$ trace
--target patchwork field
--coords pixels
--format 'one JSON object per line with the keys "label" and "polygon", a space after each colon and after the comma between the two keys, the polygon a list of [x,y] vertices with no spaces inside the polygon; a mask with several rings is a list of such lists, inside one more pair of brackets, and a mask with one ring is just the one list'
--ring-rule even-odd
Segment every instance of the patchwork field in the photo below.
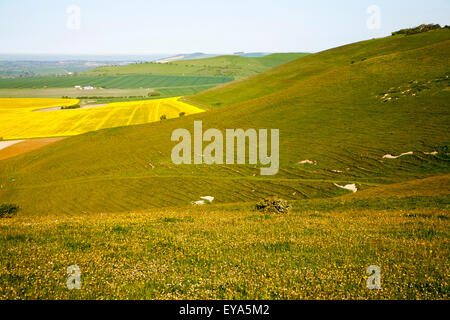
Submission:
{"label": "patchwork field", "polygon": [[232,81],[234,77],[196,76],[168,75],[136,74],[118,76],[114,75],[84,76],[85,75],[71,76],[49,76],[22,78],[8,78],[0,79],[0,88],[10,89],[21,88],[68,88],[76,86],[90,86],[106,88],[117,88],[121,89],[138,88],[176,87],[183,86],[188,86],[212,84],[219,84]]}
{"label": "patchwork field", "polygon": [[74,99],[0,99],[0,136],[5,140],[21,139],[43,137],[51,137],[75,135],[94,130],[159,121],[161,116],[165,115],[167,119],[178,117],[182,111],[187,115],[202,112],[203,110],[178,100],[179,98],[162,99],[111,103],[104,106],[99,106],[88,108],[84,108],[60,110],[38,111],[37,110],[76,105],[79,101]]}
{"label": "patchwork field", "polygon": [[91,90],[81,90],[74,88],[14,88],[10,89],[0,88],[0,98],[56,98],[67,97],[75,99],[79,98],[87,98],[104,101],[109,100],[115,101],[125,99],[134,100],[141,99],[139,97],[147,97],[149,93],[155,91],[161,94],[155,98],[165,98],[191,95],[214,87],[217,84],[203,84],[199,85],[194,85],[175,87],[147,88],[109,89],[96,88]]}
{"label": "patchwork field", "polygon": [[166,63],[147,63],[131,64],[123,66],[112,66],[100,67],[87,71],[82,74],[91,75],[118,75],[141,74],[150,74],[194,76],[207,76],[232,77],[237,79],[252,76],[288,62],[309,55],[306,53],[275,53],[260,57],[246,57],[235,55],[225,55],[209,58],[173,61]]}
{"label": "patchwork field", "polygon": [[54,98],[69,97],[75,99],[78,97],[104,97],[108,98],[113,97],[142,96],[147,96],[149,92],[154,90],[141,88],[127,89],[101,89],[97,88],[92,90],[82,90],[72,87],[70,88],[18,88],[10,89],[0,88],[0,98]]}

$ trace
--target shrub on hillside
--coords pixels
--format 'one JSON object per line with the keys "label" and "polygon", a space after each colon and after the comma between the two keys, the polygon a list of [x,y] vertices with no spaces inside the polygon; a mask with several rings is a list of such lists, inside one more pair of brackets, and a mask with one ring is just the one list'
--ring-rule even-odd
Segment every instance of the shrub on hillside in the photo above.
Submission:
{"label": "shrub on hillside", "polygon": [[[400,30],[392,33],[393,36],[396,35],[402,34],[407,35],[411,35],[429,31],[432,30],[441,29],[441,26],[438,24],[423,24],[417,27],[404,29],[402,29]],[[447,28],[447,26],[443,27],[446,28]]]}
{"label": "shrub on hillside", "polygon": [[80,108],[80,105],[74,105],[70,106],[62,106],[61,109],[62,110],[72,109],[76,109]]}
{"label": "shrub on hillside", "polygon": [[185,114],[185,112],[180,112],[179,115],[179,117],[183,117]]}
{"label": "shrub on hillside", "polygon": [[166,120],[167,119],[166,115],[161,115],[160,120]]}
{"label": "shrub on hillside", "polygon": [[274,197],[270,198],[267,198],[260,201],[255,205],[256,210],[267,213],[288,213],[291,207],[286,200],[281,199]]}
{"label": "shrub on hillside", "polygon": [[0,218],[9,218],[15,215],[19,210],[19,206],[18,206],[14,204],[3,204],[1,205],[0,206]]}
{"label": "shrub on hillside", "polygon": [[155,91],[153,92],[148,93],[149,98],[150,97],[159,96],[162,94],[160,93]]}

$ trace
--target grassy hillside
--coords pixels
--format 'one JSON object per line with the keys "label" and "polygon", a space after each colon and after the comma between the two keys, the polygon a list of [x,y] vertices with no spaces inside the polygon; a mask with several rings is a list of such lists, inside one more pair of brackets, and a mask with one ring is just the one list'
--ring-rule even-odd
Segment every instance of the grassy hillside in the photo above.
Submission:
{"label": "grassy hillside", "polygon": [[[409,36],[396,36],[357,43],[308,56],[242,81],[237,81],[188,98],[192,102],[213,109],[203,113],[155,123],[99,130],[68,138],[16,157],[0,161],[0,203],[17,203],[22,209],[13,219],[0,219],[0,299],[441,299],[448,300],[450,290],[448,274],[450,193],[449,112],[450,30],[441,30]],[[260,176],[257,165],[174,165],[170,159],[172,130],[179,128],[193,129],[193,120],[203,120],[203,128],[278,128],[280,132],[280,172],[274,176]],[[293,208],[289,214],[265,214],[254,210],[255,200],[273,195],[288,199]],[[81,290],[66,290],[67,266],[77,264],[81,271]],[[367,269],[372,264],[381,268],[381,290],[370,290],[366,287]],[[205,195],[215,196],[214,204],[196,207],[189,202]],[[355,183],[359,191],[354,193],[335,186]]]}
{"label": "grassy hillside", "polygon": [[[201,93],[191,98],[195,101],[215,107],[229,105],[260,97],[288,88],[312,78],[337,70],[355,70],[361,65],[368,65],[368,59],[391,55],[400,55],[405,52],[444,41],[449,39],[449,33],[447,29],[414,35],[413,37],[400,35],[396,36],[370,40],[351,44],[321,52],[317,54],[307,56],[299,60],[295,60],[282,66],[267,71],[260,75],[244,81],[236,81],[224,86],[219,90],[212,90]],[[371,86],[369,82],[361,86],[362,91]],[[399,73],[404,72],[405,77],[410,73],[402,68]],[[449,71],[443,65],[442,73]],[[337,81],[346,81],[338,76]],[[368,81],[377,80],[367,77]],[[354,63],[356,68],[350,68]],[[371,60],[376,64],[377,60]],[[355,90],[361,88],[349,88]]]}
{"label": "grassy hillside", "polygon": [[185,60],[181,60],[168,63],[148,63],[132,64],[124,66],[99,67],[85,72],[86,75],[118,75],[141,74],[168,75],[215,76],[241,78],[255,75],[261,72],[307,55],[306,53],[277,53],[261,57],[244,57],[236,55],[222,56],[201,59]]}
{"label": "grassy hillside", "polygon": [[[199,103],[222,107],[200,114],[160,123],[101,130],[66,139],[27,154],[0,162],[0,202],[16,202],[23,208],[22,215],[73,213],[115,212],[146,209],[152,207],[187,205],[201,196],[212,195],[218,203],[253,201],[269,195],[277,195],[286,199],[325,198],[349,193],[334,184],[356,183],[359,190],[417,178],[449,173],[449,122],[448,102],[450,97],[448,73],[450,69],[450,30],[440,30],[406,37],[398,36],[372,40],[333,49],[296,60],[246,80],[240,81],[189,98]],[[217,165],[174,165],[169,157],[174,144],[170,142],[171,132],[178,127],[192,129],[194,119],[203,121],[203,128],[280,128],[280,172],[274,177],[260,177],[258,168],[246,165],[235,166]],[[387,154],[397,155],[410,151],[414,153],[395,159],[382,158]],[[314,164],[301,164],[302,160],[311,160]]]}

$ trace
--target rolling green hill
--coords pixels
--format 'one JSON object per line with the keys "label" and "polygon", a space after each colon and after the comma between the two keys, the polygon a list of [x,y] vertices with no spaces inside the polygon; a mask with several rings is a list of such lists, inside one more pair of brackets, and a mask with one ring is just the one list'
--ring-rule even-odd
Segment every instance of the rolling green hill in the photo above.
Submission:
{"label": "rolling green hill", "polygon": [[[321,52],[317,54],[307,56],[299,60],[295,60],[279,67],[267,71],[257,77],[243,81],[236,81],[218,90],[207,91],[192,97],[192,100],[215,107],[233,104],[264,96],[293,86],[316,76],[340,69],[345,70],[355,63],[355,67],[361,64],[368,63],[367,59],[379,57],[386,55],[397,54],[443,41],[448,39],[448,29],[437,31],[418,34],[413,37],[409,36],[396,36],[370,40],[347,45]],[[446,71],[443,65],[442,69]]]}
{"label": "rolling green hill", "polygon": [[86,75],[119,75],[140,74],[200,76],[212,76],[242,78],[254,75],[266,70],[307,55],[307,53],[278,53],[260,57],[246,57],[235,55],[228,55],[209,58],[188,60],[181,60],[168,63],[144,63],[119,66],[99,67],[85,72]]}
{"label": "rolling green hill", "polygon": [[[272,195],[294,200],[331,197],[349,193],[334,184],[355,183],[359,190],[425,177],[449,173],[449,112],[450,30],[439,30],[410,36],[397,36],[360,42],[303,57],[245,80],[239,80],[187,98],[191,101],[214,109],[201,114],[152,124],[101,130],[66,139],[27,154],[0,162],[0,202],[18,203],[22,208],[22,214],[113,212],[138,210],[155,207],[188,205],[201,196],[212,195],[218,203],[252,201]],[[192,131],[194,120],[203,120],[203,128],[278,128],[280,132],[280,170],[277,175],[261,177],[257,167],[248,165],[174,165],[170,160],[171,149],[176,144],[170,141],[171,132],[177,128],[187,128]],[[414,152],[396,159],[382,158],[386,154],[399,155],[410,151]],[[313,164],[303,164],[303,160],[310,160]]]}

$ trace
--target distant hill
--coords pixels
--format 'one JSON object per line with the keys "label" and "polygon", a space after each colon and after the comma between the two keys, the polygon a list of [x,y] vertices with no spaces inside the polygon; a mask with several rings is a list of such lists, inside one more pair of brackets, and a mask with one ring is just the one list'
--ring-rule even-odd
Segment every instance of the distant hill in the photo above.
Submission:
{"label": "distant hill", "polygon": [[242,78],[252,76],[269,69],[307,55],[307,53],[277,53],[264,56],[250,57],[235,55],[229,55],[198,59],[189,60],[185,60],[183,55],[162,59],[166,63],[156,63],[158,62],[133,64],[122,66],[117,66],[101,67],[90,70],[84,73],[87,75],[108,75],[143,74],[168,75],[180,75],[211,76]]}
{"label": "distant hill", "polygon": [[[199,52],[195,52],[197,53],[183,54],[179,54],[174,56],[166,57],[153,61],[152,62],[162,63],[178,61],[183,60],[187,60],[202,59],[209,58],[226,55],[227,54],[207,54]],[[272,53],[254,52],[247,53],[245,52],[234,52],[233,55],[235,55],[245,57],[263,57],[270,54]]]}
{"label": "distant hill", "polygon": [[248,53],[242,52],[235,52],[234,55],[237,55],[245,57],[263,57],[270,54],[272,53],[256,52],[252,52]]}
{"label": "distant hill", "polygon": [[[449,108],[450,30],[446,29],[406,36],[399,35],[355,43],[302,57],[247,79],[241,79],[189,97],[188,100],[210,110],[203,113],[155,123],[101,130],[65,139],[35,151],[0,162],[0,203],[18,203],[25,214],[112,212],[139,210],[155,207],[190,205],[191,201],[207,195],[215,197],[214,203],[251,202],[273,195],[290,200],[334,197],[350,193],[336,185],[355,184],[359,192],[375,187],[449,173],[450,117]],[[178,128],[185,128],[193,132],[193,120],[203,120],[203,129],[252,128],[276,128],[280,130],[280,170],[276,176],[260,176],[258,166],[248,165],[174,165],[171,160],[171,133]],[[219,65],[242,57],[212,57]],[[272,55],[260,59],[271,59]]]}
{"label": "distant hill", "polygon": [[184,60],[202,59],[209,58],[219,56],[221,55],[219,54],[207,54],[199,52],[195,53],[187,54],[179,54],[174,56],[166,57],[153,61],[151,62],[163,63]]}

